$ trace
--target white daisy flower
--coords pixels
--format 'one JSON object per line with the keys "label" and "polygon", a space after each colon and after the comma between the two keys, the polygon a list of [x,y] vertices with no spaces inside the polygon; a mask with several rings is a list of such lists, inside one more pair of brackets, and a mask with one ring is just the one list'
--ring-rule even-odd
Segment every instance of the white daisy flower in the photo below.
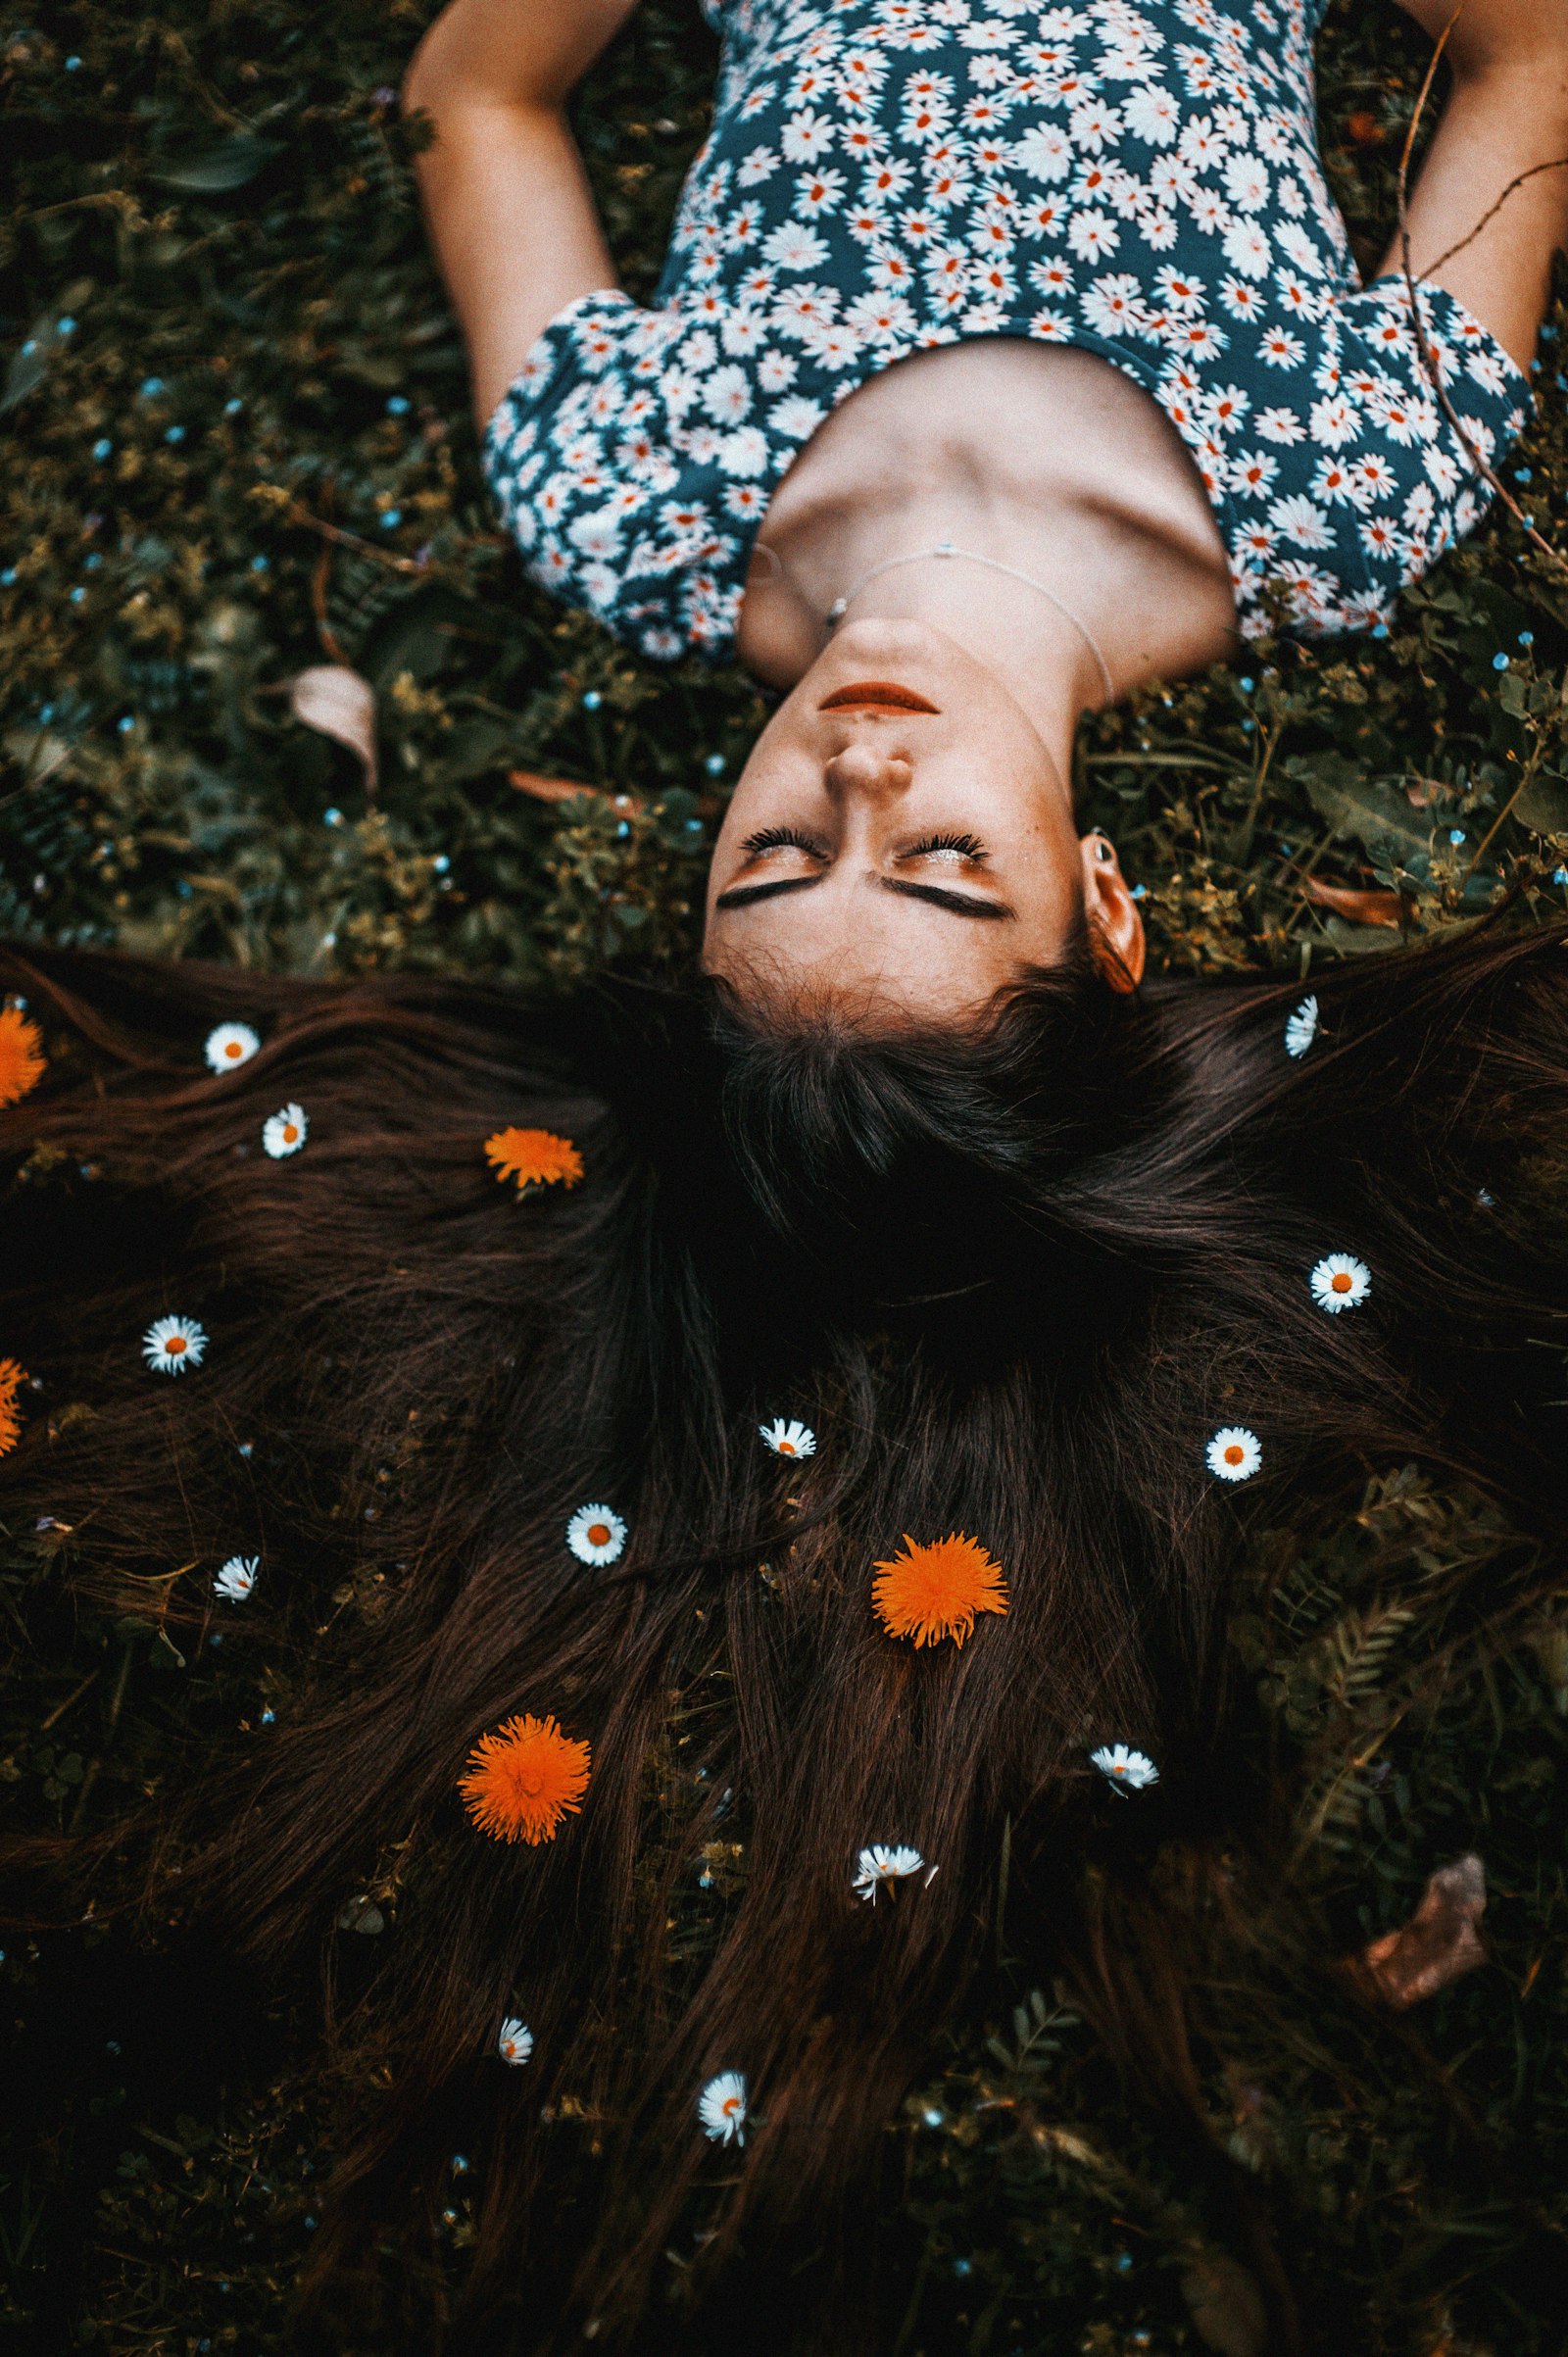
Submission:
{"label": "white daisy flower", "polygon": [[226,1560],[213,1583],[214,1593],[226,1600],[237,1602],[245,1601],[253,1591],[260,1569],[260,1559],[236,1554]]}
{"label": "white daisy flower", "polygon": [[1288,1055],[1298,1059],[1305,1056],[1315,1037],[1319,1018],[1319,1002],[1314,994],[1304,999],[1289,1017],[1285,1027],[1284,1042]]}
{"label": "white daisy flower", "polygon": [[627,1527],[623,1519],[607,1505],[595,1503],[580,1506],[568,1521],[565,1537],[568,1548],[581,1562],[597,1565],[612,1563],[620,1557],[627,1536]]}
{"label": "white daisy flower", "polygon": [[1218,1479],[1229,1482],[1241,1482],[1250,1479],[1261,1467],[1261,1447],[1256,1435],[1247,1428],[1232,1427],[1219,1429],[1207,1443],[1206,1459],[1210,1472]]}
{"label": "white daisy flower", "polygon": [[714,2141],[744,2143],[744,2129],[747,2116],[747,2082],[742,2074],[729,2070],[716,2076],[704,2085],[698,2099],[698,2115],[707,2136]]}
{"label": "white daisy flower", "polygon": [[291,1103],[267,1119],[263,1127],[263,1144],[266,1152],[271,1158],[284,1158],[300,1151],[308,1138],[308,1120],[303,1108],[296,1103]]}
{"label": "white daisy flower", "polygon": [[1112,1745],[1100,1747],[1090,1754],[1091,1763],[1103,1774],[1115,1790],[1124,1793],[1128,1791],[1141,1790],[1158,1781],[1158,1772],[1153,1762],[1144,1753],[1119,1743]]}
{"label": "white daisy flower", "polygon": [[143,1339],[143,1353],[152,1371],[176,1376],[186,1368],[200,1366],[209,1340],[203,1328],[195,1320],[169,1315],[154,1322]]}
{"label": "white daisy flower", "polygon": [[799,1421],[777,1418],[771,1425],[759,1426],[760,1435],[767,1447],[776,1454],[787,1457],[806,1457],[815,1453],[816,1444],[814,1431]]}
{"label": "white daisy flower", "polygon": [[879,1886],[914,1875],[925,1865],[921,1853],[911,1846],[874,1843],[859,1850],[853,1887],[862,1899],[868,1899],[874,1904]]}
{"label": "white daisy flower", "polygon": [[1364,1262],[1348,1253],[1336,1252],[1325,1256],[1311,1270],[1308,1282],[1317,1304],[1328,1313],[1335,1314],[1359,1305],[1366,1298],[1371,1288],[1371,1273]]}
{"label": "white daisy flower", "polygon": [[497,2043],[497,2051],[501,2059],[510,2066],[518,2067],[530,2060],[534,2045],[533,2034],[518,2017],[508,2017],[501,2023]]}
{"label": "white daisy flower", "polygon": [[205,1043],[205,1055],[208,1065],[216,1073],[228,1072],[246,1062],[258,1053],[261,1043],[259,1035],[250,1026],[240,1023],[224,1023],[217,1026],[209,1034]]}

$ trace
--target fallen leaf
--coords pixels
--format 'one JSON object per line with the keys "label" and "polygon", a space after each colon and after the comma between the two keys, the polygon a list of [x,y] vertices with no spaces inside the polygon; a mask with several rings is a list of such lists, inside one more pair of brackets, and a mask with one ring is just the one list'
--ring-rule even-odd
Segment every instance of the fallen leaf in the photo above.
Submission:
{"label": "fallen leaf", "polygon": [[1197,2332],[1205,2345],[1227,2357],[1261,2357],[1267,2345],[1267,2317],[1262,2295],[1252,2275],[1238,2262],[1220,2251],[1201,2251],[1193,2258],[1182,2278],[1182,2290]]}
{"label": "fallen leaf", "polygon": [[365,769],[368,795],[374,796],[377,778],[375,694],[367,680],[346,665],[324,664],[306,667],[289,685],[290,708],[296,717],[306,725],[347,747],[358,756]]}
{"label": "fallen leaf", "polygon": [[1477,1927],[1487,1904],[1484,1865],[1478,1855],[1470,1853],[1431,1876],[1416,1913],[1404,1926],[1376,1940],[1347,1963],[1353,1977],[1381,2002],[1402,2010],[1446,1987],[1487,1959]]}
{"label": "fallen leaf", "polygon": [[578,797],[605,798],[609,789],[582,782],[551,778],[521,769],[509,771],[509,781],[514,789],[544,803],[557,804]]}
{"label": "fallen leaf", "polygon": [[1397,893],[1382,888],[1359,889],[1329,885],[1314,877],[1304,879],[1302,889],[1309,900],[1354,921],[1397,929],[1401,925],[1403,905]]}

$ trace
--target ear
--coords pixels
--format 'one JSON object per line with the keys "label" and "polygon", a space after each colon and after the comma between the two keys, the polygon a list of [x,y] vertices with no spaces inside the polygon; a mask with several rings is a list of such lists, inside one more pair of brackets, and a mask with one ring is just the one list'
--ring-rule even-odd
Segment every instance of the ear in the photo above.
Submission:
{"label": "ear", "polygon": [[1085,901],[1094,959],[1108,987],[1122,996],[1135,992],[1143,978],[1146,957],[1146,942],[1141,912],[1122,875],[1113,846],[1097,831],[1081,838]]}

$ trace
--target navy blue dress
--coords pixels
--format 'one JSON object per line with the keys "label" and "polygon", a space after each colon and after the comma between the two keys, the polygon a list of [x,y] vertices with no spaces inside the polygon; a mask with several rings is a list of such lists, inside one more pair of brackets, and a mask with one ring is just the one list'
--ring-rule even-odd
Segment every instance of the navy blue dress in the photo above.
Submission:
{"label": "navy blue dress", "polygon": [[1243,630],[1258,635],[1273,605],[1310,634],[1366,629],[1476,521],[1491,498],[1472,454],[1496,464],[1531,407],[1526,379],[1492,334],[1446,291],[1417,284],[1419,346],[1402,278],[1361,286],[1319,160],[1310,43],[1327,0],[1109,0],[1045,8],[1020,0],[704,0],[725,43],[713,128],[689,173],[654,308],[611,290],[580,298],[549,324],[488,425],[483,452],[488,481],[536,579],[653,659],[731,652],[752,547],[773,488],[833,408],[868,378],[913,352],[980,337],[1024,337],[1095,351],[1136,379],[1172,420],[1200,468],[1228,549]]}

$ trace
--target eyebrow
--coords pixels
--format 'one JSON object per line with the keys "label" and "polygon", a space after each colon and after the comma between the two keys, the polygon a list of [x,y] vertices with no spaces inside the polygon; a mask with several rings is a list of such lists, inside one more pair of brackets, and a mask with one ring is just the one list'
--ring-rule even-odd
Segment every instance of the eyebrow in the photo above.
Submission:
{"label": "eyebrow", "polygon": [[[878,877],[880,888],[900,896],[924,902],[966,918],[987,921],[1013,921],[1017,912],[1006,903],[954,892],[942,887],[888,877]],[[714,911],[730,911],[787,894],[810,890],[823,880],[819,875],[770,880],[753,885],[733,887],[716,897]]]}

